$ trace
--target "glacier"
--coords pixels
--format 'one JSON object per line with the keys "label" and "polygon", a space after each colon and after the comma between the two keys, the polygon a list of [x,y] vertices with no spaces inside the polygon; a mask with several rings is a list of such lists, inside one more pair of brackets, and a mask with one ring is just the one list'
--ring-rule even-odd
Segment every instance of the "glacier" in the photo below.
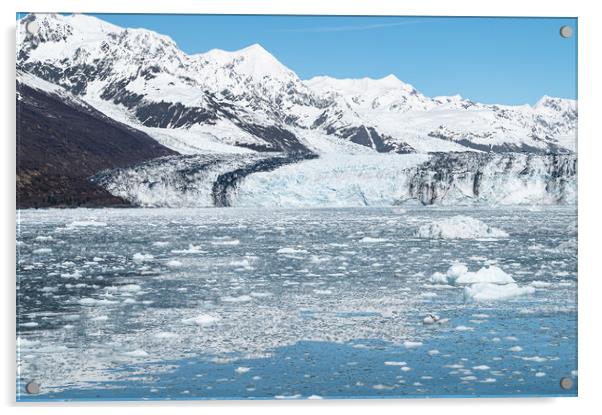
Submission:
{"label": "glacier", "polygon": [[211,207],[215,206],[296,208],[303,207],[334,207],[389,206],[411,203],[426,205],[474,204],[529,205],[569,204],[577,202],[577,163],[575,155],[534,155],[515,153],[466,153],[412,154],[377,154],[357,156],[328,154],[318,157],[312,153],[296,155],[258,153],[242,155],[227,154],[215,155],[172,156],[154,160],[132,167],[101,172],[92,179],[115,195],[122,197],[135,205],[149,207]]}

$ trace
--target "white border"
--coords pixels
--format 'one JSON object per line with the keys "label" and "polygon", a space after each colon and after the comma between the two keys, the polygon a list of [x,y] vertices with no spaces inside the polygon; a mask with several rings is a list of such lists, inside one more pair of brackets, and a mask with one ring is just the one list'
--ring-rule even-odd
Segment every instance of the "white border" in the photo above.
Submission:
{"label": "white border", "polygon": [[[350,414],[358,414],[373,410],[383,413],[420,413],[505,414],[509,412],[545,411],[546,415],[595,412],[602,406],[600,354],[602,350],[599,297],[602,292],[600,265],[600,219],[602,168],[602,135],[600,131],[602,106],[600,47],[601,33],[600,15],[596,13],[594,1],[541,1],[507,0],[496,2],[464,0],[279,0],[165,0],[161,1],[119,0],[92,1],[58,0],[23,0],[10,2],[6,0],[0,3],[2,8],[2,62],[0,66],[3,94],[0,103],[2,118],[2,176],[0,188],[3,197],[1,252],[4,273],[0,274],[2,298],[2,359],[0,380],[1,402],[7,413],[36,413],[78,414],[84,411],[88,414],[125,413],[163,414],[168,411],[197,414],[201,411],[220,412],[243,412],[251,414],[276,413],[325,413],[340,410]],[[579,357],[580,397],[553,399],[466,399],[281,402],[277,401],[259,402],[237,401],[231,402],[115,403],[22,406],[15,404],[14,368],[15,362],[14,278],[15,262],[14,250],[15,180],[14,38],[15,14],[19,11],[142,13],[297,14],[500,16],[558,16],[579,18],[579,341]]]}

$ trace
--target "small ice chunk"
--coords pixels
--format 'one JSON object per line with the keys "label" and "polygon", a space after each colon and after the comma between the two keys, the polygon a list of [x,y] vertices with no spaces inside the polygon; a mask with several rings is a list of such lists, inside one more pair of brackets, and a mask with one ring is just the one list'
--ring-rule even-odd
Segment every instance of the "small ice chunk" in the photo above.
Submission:
{"label": "small ice chunk", "polygon": [[474,327],[467,326],[461,325],[458,326],[454,328],[456,329],[454,330],[459,331],[473,331],[474,329]]}
{"label": "small ice chunk", "polygon": [[237,239],[225,239],[223,240],[211,241],[211,244],[215,246],[230,246],[239,245],[240,243],[241,242]]}
{"label": "small ice chunk", "polygon": [[98,316],[91,319],[91,321],[107,321],[109,319],[107,315],[100,315],[102,316]]}
{"label": "small ice chunk", "polygon": [[368,237],[364,237],[358,241],[361,243],[378,243],[387,242],[388,240],[384,238]]}
{"label": "small ice chunk", "polygon": [[33,252],[34,254],[39,255],[47,254],[52,252],[52,249],[48,248],[38,248],[40,249],[35,249]]}
{"label": "small ice chunk", "polygon": [[106,299],[83,298],[77,302],[81,305],[89,306],[100,305],[106,305],[115,304],[118,302]]}
{"label": "small ice chunk", "polygon": [[196,325],[203,326],[215,324],[218,320],[219,322],[219,317],[207,314],[200,314],[194,317],[182,319],[182,323],[190,325]]}
{"label": "small ice chunk", "polygon": [[534,375],[537,377],[542,377],[546,376],[546,373],[544,372],[538,372]]}
{"label": "small ice chunk", "polygon": [[372,387],[372,388],[376,390],[391,390],[395,388],[392,386],[385,385],[381,384],[377,384]]}
{"label": "small ice chunk", "polygon": [[520,352],[524,349],[520,346],[516,345],[517,346],[513,346],[508,349],[509,351],[514,352]]}
{"label": "small ice chunk", "polygon": [[298,249],[289,247],[284,247],[286,248],[281,248],[277,250],[277,253],[282,254],[294,254],[307,253],[307,251],[302,249]]}
{"label": "small ice chunk", "polygon": [[205,252],[201,250],[201,246],[197,245],[189,244],[189,245],[188,249],[178,250],[171,250],[172,253],[179,254],[192,254],[203,253]]}
{"label": "small ice chunk", "polygon": [[251,266],[251,264],[249,260],[247,259],[243,259],[239,260],[234,260],[230,261],[230,265],[237,267],[250,268]]}
{"label": "small ice chunk", "polygon": [[252,300],[252,297],[248,295],[242,295],[238,296],[225,296],[221,298],[221,301],[230,303],[234,303],[247,302]]}
{"label": "small ice chunk", "polygon": [[141,286],[137,284],[126,284],[118,287],[119,291],[124,292],[130,293],[137,292],[141,290]]}
{"label": "small ice chunk", "polygon": [[252,369],[248,367],[244,367],[240,366],[235,369],[235,372],[238,374],[243,374],[248,372]]}
{"label": "small ice chunk", "polygon": [[486,365],[478,365],[473,367],[473,370],[483,371],[490,370],[490,367]]}
{"label": "small ice chunk", "polygon": [[404,361],[386,361],[385,360],[384,365],[389,366],[405,366],[408,364]]}
{"label": "small ice chunk", "polygon": [[154,256],[150,254],[135,253],[133,256],[134,263],[135,262],[140,263],[152,260],[153,258],[154,260]]}
{"label": "small ice chunk", "polygon": [[148,355],[149,354],[145,351],[141,349],[135,349],[137,350],[128,351],[120,353],[121,355],[125,356],[138,358],[147,357]]}
{"label": "small ice chunk", "polygon": [[531,357],[522,357],[522,360],[535,362],[540,363],[547,361],[548,359],[544,357],[537,356],[533,356]]}
{"label": "small ice chunk", "polygon": [[89,220],[87,221],[74,221],[67,225],[69,227],[103,227],[108,226],[106,222],[97,221],[93,220]]}
{"label": "small ice chunk", "polygon": [[166,264],[167,267],[172,268],[179,268],[183,266],[183,263],[177,260],[172,260],[169,260]]}
{"label": "small ice chunk", "polygon": [[416,341],[411,341],[407,340],[409,341],[404,341],[403,346],[408,349],[412,348],[416,348],[422,346],[423,344],[422,342]]}
{"label": "small ice chunk", "polygon": [[436,349],[431,349],[433,350],[429,350],[427,353],[431,356],[439,355],[440,353],[440,351]]}
{"label": "small ice chunk", "polygon": [[530,285],[536,288],[548,288],[552,286],[553,284],[548,282],[540,281],[532,281]]}

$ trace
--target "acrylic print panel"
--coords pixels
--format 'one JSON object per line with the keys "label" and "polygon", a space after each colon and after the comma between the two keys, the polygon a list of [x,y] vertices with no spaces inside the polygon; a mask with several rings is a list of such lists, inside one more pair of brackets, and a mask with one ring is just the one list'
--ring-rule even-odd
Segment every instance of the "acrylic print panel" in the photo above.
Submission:
{"label": "acrylic print panel", "polygon": [[515,18],[20,14],[17,18],[17,399],[23,401],[175,399],[283,399],[487,396],[572,396],[577,395],[576,18]]}

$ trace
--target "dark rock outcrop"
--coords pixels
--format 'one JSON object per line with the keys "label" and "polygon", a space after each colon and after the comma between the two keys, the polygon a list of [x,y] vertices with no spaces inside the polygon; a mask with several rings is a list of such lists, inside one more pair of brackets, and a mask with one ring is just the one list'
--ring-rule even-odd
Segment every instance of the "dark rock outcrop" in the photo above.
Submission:
{"label": "dark rock outcrop", "polygon": [[17,208],[30,208],[60,206],[70,207],[85,206],[128,205],[123,199],[114,196],[101,187],[89,181],[88,177],[103,169],[121,167],[157,157],[178,154],[161,145],[146,134],[111,119],[84,103],[33,88],[17,81],[17,136],[16,147],[17,165],[16,174]]}

